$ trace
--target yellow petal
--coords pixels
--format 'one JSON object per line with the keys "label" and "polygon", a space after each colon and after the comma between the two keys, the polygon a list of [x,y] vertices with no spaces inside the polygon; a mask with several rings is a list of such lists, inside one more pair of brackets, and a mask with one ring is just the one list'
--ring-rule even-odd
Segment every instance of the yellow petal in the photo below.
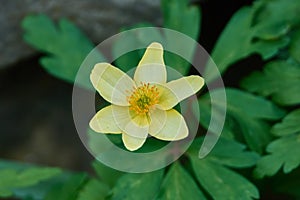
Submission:
{"label": "yellow petal", "polygon": [[89,124],[89,125],[95,132],[104,133],[110,133],[117,134],[122,132],[120,128],[117,125],[114,119],[112,110],[112,106],[107,106],[96,113],[96,114],[91,120]]}
{"label": "yellow petal", "polygon": [[183,100],[196,93],[203,87],[204,83],[204,79],[202,77],[195,75],[191,75],[193,76],[183,77],[181,78],[167,83],[166,86],[171,90],[172,90],[175,95],[176,95],[179,102],[178,103]]}
{"label": "yellow petal", "polygon": [[122,136],[122,138],[124,145],[128,150],[133,151],[137,150],[138,149],[145,143],[146,139],[147,138],[139,138],[133,137],[129,135],[128,135],[125,133],[123,133]]}
{"label": "yellow petal", "polygon": [[162,45],[156,42],[154,42],[149,45],[146,50],[136,69],[134,76],[134,79],[136,83],[141,83],[139,82],[148,83],[166,83],[167,78],[167,74],[166,69],[163,58],[163,49]]}
{"label": "yellow petal", "polygon": [[136,138],[146,138],[148,134],[149,126],[148,119],[146,115],[137,115],[132,112],[134,111],[130,111],[128,107],[121,106],[117,106],[113,105],[112,108],[114,118],[118,127],[126,134]]}
{"label": "yellow petal", "polygon": [[127,96],[129,95],[128,91],[130,91],[135,85],[134,81],[126,74],[119,69],[113,66],[108,63],[98,63],[94,67],[90,76],[91,81],[96,90],[97,90],[104,99],[113,104],[123,106],[128,106],[129,104],[127,100]]}
{"label": "yellow petal", "polygon": [[154,111],[150,112],[150,120],[151,120],[149,128],[149,134],[153,136],[154,136],[160,132],[164,126],[166,122],[167,118],[167,115],[165,110],[155,109]]}
{"label": "yellow petal", "polygon": [[155,84],[155,85],[157,88],[159,93],[158,100],[159,101],[157,107],[160,109],[164,110],[168,110],[174,107],[179,102],[177,97],[175,93],[165,85]]}
{"label": "yellow petal", "polygon": [[167,116],[166,123],[165,123],[163,128],[156,134],[153,136],[161,140],[172,141],[180,140],[186,138],[188,135],[188,128],[185,121],[183,117],[180,113],[173,109],[166,111]]}

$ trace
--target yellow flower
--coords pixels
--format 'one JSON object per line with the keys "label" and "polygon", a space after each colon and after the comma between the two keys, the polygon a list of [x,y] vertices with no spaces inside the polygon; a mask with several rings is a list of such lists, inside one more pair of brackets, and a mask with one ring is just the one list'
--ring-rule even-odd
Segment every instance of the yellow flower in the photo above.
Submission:
{"label": "yellow flower", "polygon": [[95,131],[101,133],[122,134],[122,139],[125,146],[128,150],[133,151],[139,149],[144,143],[149,133],[149,135],[161,140],[171,141],[180,140],[188,136],[188,128],[182,115],[172,108],[184,99],[198,92],[204,84],[204,79],[199,76],[194,75],[181,78],[167,83],[167,73],[163,58],[163,48],[161,44],[154,42],[148,46],[136,69],[133,79],[119,69],[108,63],[97,63],[91,73],[90,78],[93,85],[103,98],[112,104],[100,110],[91,120],[89,125]]}

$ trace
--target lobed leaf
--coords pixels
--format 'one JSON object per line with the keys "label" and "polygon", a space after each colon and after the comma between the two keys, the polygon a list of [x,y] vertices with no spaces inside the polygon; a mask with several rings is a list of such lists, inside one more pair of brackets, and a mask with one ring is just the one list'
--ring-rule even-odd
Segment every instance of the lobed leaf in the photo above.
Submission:
{"label": "lobed leaf", "polygon": [[272,128],[272,133],[277,136],[284,136],[300,132],[300,128],[299,124],[300,120],[300,109],[297,109],[293,111],[286,116],[285,117],[282,121],[282,122],[275,124]]}
{"label": "lobed leaf", "polygon": [[158,198],[159,199],[163,200],[167,200],[171,199],[173,200],[192,199],[196,199],[203,200],[207,199],[205,197],[191,176],[185,170],[180,164],[176,163],[171,166],[171,167],[163,181],[160,192]]}
{"label": "lobed leaf", "polygon": [[96,173],[100,179],[101,180],[105,183],[111,187],[115,185],[115,184],[118,180],[124,173],[111,168],[107,166],[106,166],[100,162],[96,160],[92,163],[92,165]]}
{"label": "lobed leaf", "polygon": [[294,169],[299,166],[300,162],[300,158],[299,154],[295,153],[300,151],[300,137],[299,133],[294,135],[288,136],[280,138],[274,141],[267,146],[267,152],[271,154],[263,157],[258,161],[257,166],[254,172],[255,175],[259,178],[261,178],[265,176],[271,176],[278,172],[281,167],[283,167],[283,171],[284,173],[288,173],[292,171]]}
{"label": "lobed leaf", "polygon": [[[41,65],[45,68],[46,71],[56,77],[74,84],[76,76],[78,70],[84,60],[94,47],[93,43],[72,23],[65,19],[60,20],[57,27],[46,15],[32,15],[24,18],[22,22],[22,26],[25,32],[24,35],[24,40],[29,44],[41,51],[46,53],[47,55],[42,57],[40,60]],[[92,88],[91,84],[89,80],[89,75],[91,70],[97,62],[102,62],[105,60],[101,53],[96,50],[94,50],[89,57],[92,58],[82,71],[78,83],[83,87],[88,88]]]}
{"label": "lobed leaf", "polygon": [[[199,8],[195,6],[189,4],[189,0],[161,0],[164,21],[163,27],[177,31],[186,35],[197,41],[200,33],[201,16],[201,12]],[[167,52],[165,54],[165,58],[167,65],[172,67],[182,74],[182,75],[186,75],[189,71],[191,64],[187,61],[191,60],[194,54],[195,46],[194,44],[186,44],[185,41],[179,41],[173,34],[169,34],[169,32],[165,32],[164,34],[167,45],[169,49],[175,50],[178,52],[185,52],[185,54],[189,55],[189,59],[186,60],[177,55]]]}
{"label": "lobed leaf", "polygon": [[107,195],[109,192],[109,187],[105,184],[101,182],[96,179],[91,179],[84,185],[83,189],[79,192],[77,200],[105,200]]}
{"label": "lobed leaf", "polygon": [[192,160],[192,164],[197,178],[199,182],[212,197],[217,200],[232,200],[239,199],[250,200],[254,198],[259,198],[259,193],[256,187],[245,178],[238,174],[220,165],[216,165],[209,161],[204,161],[206,160],[201,161],[195,156]]}
{"label": "lobed leaf", "polygon": [[[206,82],[210,82],[217,78],[219,73],[223,73],[232,64],[252,54],[257,53],[261,55],[264,60],[268,59],[279,53],[279,50],[288,45],[290,41],[289,34],[293,29],[297,27],[300,21],[298,14],[300,10],[300,4],[298,0],[271,0],[273,1],[265,0],[255,2],[252,7],[246,7],[242,8],[234,14],[221,34],[212,52],[212,57],[218,68],[219,72],[218,72],[211,66],[215,64],[211,62],[207,63],[206,69],[204,75]],[[297,53],[298,45],[294,44],[290,50],[292,55],[298,60]],[[297,35],[294,43],[298,43]]]}
{"label": "lobed leaf", "polygon": [[[256,53],[260,54],[264,59],[268,59],[272,57],[277,53],[279,49],[287,45],[289,41],[287,38],[274,38],[266,40],[267,38],[263,39],[254,39],[258,37],[259,31],[256,30],[264,26],[264,22],[260,24],[253,25],[254,18],[256,14],[256,9],[252,7],[243,7],[234,14],[219,37],[211,55],[214,62],[207,63],[204,75],[206,82],[210,82],[217,78],[219,73],[224,73],[227,68],[232,64],[236,62],[241,59],[245,58],[250,55]],[[214,63],[218,66],[219,72],[213,69]],[[269,20],[266,17],[265,21]]]}
{"label": "lobed leaf", "polygon": [[[224,200],[231,199],[248,199],[259,198],[259,193],[256,187],[244,177],[222,165],[224,161],[221,154],[219,154],[219,159],[217,154],[212,152],[208,156],[203,159],[199,159],[196,153],[190,152],[189,155],[192,165],[195,174],[198,181],[205,190],[210,194],[212,198],[217,200],[220,199]],[[226,160],[225,164],[234,166],[243,167],[249,164],[244,165],[243,160],[239,159],[235,160],[234,156],[235,152],[231,152],[233,157],[231,161]],[[244,153],[245,157],[252,157],[253,155],[249,156],[245,151]],[[218,145],[222,146],[218,143],[215,148],[218,148]],[[227,153],[229,154],[229,150]]]}
{"label": "lobed leaf", "polygon": [[231,167],[242,168],[254,166],[259,157],[257,153],[245,150],[245,146],[233,140],[226,139],[221,137],[218,142],[213,149],[205,158],[201,159],[198,158],[198,147],[203,143],[203,138],[199,138],[195,140],[188,152],[188,155],[191,161],[193,170],[195,174],[198,181],[205,190],[210,194],[213,199],[250,199],[259,197],[258,191],[254,185],[245,178],[236,172],[229,169],[227,166]]}
{"label": "lobed leaf", "polygon": [[[123,71],[128,72],[137,66],[144,53],[145,49],[137,49],[140,43],[144,46],[148,46],[150,44],[155,41],[158,42],[162,42],[162,36],[160,32],[156,29],[152,28],[150,29],[140,29],[137,31],[135,31],[139,34],[121,34],[115,42],[113,46],[112,52],[114,57],[117,59],[113,62]],[[153,27],[154,25],[146,23],[141,23],[132,27],[124,29],[124,31],[126,31],[132,29],[149,27]],[[136,50],[129,52],[125,52],[129,50],[127,49],[136,49]]]}
{"label": "lobed leaf", "polygon": [[9,197],[13,195],[14,191],[18,189],[27,187],[32,186],[39,183],[39,182],[44,181],[60,174],[61,172],[62,171],[56,168],[27,168],[29,169],[20,170],[22,171],[11,169],[1,169],[0,172],[0,197]]}
{"label": "lobed leaf", "polygon": [[47,194],[45,198],[45,200],[54,200],[52,199],[59,200],[73,200],[78,198],[78,196],[79,192],[86,182],[87,180],[87,175],[83,173],[79,174],[76,174],[72,176],[66,181],[62,183],[60,183],[52,187],[52,188]]}
{"label": "lobed leaf", "polygon": [[259,159],[259,155],[255,152],[249,151],[246,150],[246,146],[231,139],[221,138],[220,138],[214,148],[210,153],[208,157],[208,159],[219,164],[224,165],[230,167],[241,168],[250,167],[256,164],[257,160]]}
{"label": "lobed leaf", "polygon": [[298,87],[300,84],[300,65],[291,64],[285,61],[274,61],[267,64],[264,68],[263,72],[256,71],[246,78],[241,82],[241,86],[250,92],[254,92],[266,97],[271,96],[273,101],[281,105],[294,105],[300,103],[300,88]]}
{"label": "lobed leaf", "polygon": [[289,48],[289,52],[292,58],[296,60],[299,64],[300,62],[300,56],[299,58],[300,52],[300,30],[296,30],[298,31],[295,31],[292,37],[291,43]]}
{"label": "lobed leaf", "polygon": [[[230,167],[238,168],[242,168],[254,166],[259,158],[259,156],[256,152],[250,151],[247,150],[245,145],[238,142],[232,139],[224,138],[225,137],[220,137],[220,138],[212,150],[212,151],[204,158],[209,160],[218,164]],[[203,143],[204,137],[200,137],[195,140],[188,151],[189,154],[197,156],[199,147]]]}
{"label": "lobed leaf", "polygon": [[266,150],[269,154],[263,157],[258,161],[257,166],[254,172],[257,177],[261,178],[265,176],[272,176],[279,171],[282,166],[283,168],[283,172],[288,173],[299,166],[300,162],[300,155],[294,152],[300,151],[300,131],[299,127],[300,115],[300,109],[299,109],[292,112],[285,117],[282,122],[274,125],[271,131],[276,135],[281,137],[272,142],[268,145]]}
{"label": "lobed leaf", "polygon": [[[200,111],[203,113],[200,119],[200,123],[207,128],[210,121],[211,114],[209,109],[208,109],[211,105],[215,107],[217,112],[216,118],[212,119],[214,124],[220,126],[222,123],[221,118],[222,120],[221,111],[218,116],[218,108],[227,109],[227,117],[224,126],[224,130],[226,134],[231,133],[238,137],[239,137],[241,133],[243,137],[251,149],[260,153],[264,150],[265,146],[269,143],[271,139],[270,133],[270,128],[265,120],[275,120],[279,119],[284,115],[284,111],[283,111],[277,107],[271,102],[261,97],[256,96],[252,94],[235,89],[231,88],[226,89],[227,103],[218,101],[218,95],[222,95],[222,89],[217,89],[210,92],[210,93],[203,96],[199,99]],[[215,96],[212,102],[209,95]],[[209,131],[214,131],[213,129]]]}
{"label": "lobed leaf", "polygon": [[120,200],[118,199],[127,200],[125,199],[132,200],[147,199],[151,200],[155,198],[159,190],[163,174],[163,170],[159,170],[157,171],[141,174],[131,174],[129,173],[121,177],[117,182],[115,186],[112,191],[112,200]]}
{"label": "lobed leaf", "polygon": [[[116,63],[120,68],[127,72],[131,69],[136,66],[144,51],[140,49],[130,52],[125,52],[126,48],[133,49],[141,45],[146,46],[153,42],[160,42],[165,49],[170,49],[173,51],[180,52],[186,56],[190,60],[193,58],[195,46],[190,40],[187,45],[187,41],[178,41],[172,32],[164,31],[160,32],[159,29],[155,29],[153,24],[143,23],[130,28],[153,27],[150,29],[140,29],[136,30],[135,34],[125,34],[126,38],[121,36],[115,43],[113,49],[113,54],[116,58],[118,54],[123,56],[117,58]],[[188,0],[162,0],[161,5],[164,18],[164,22],[163,27],[177,31],[186,35],[197,41],[200,31],[201,13],[198,7],[189,4]],[[173,68],[183,75],[187,75],[191,66],[189,62],[178,55],[165,50],[164,57],[166,65]]]}
{"label": "lobed leaf", "polygon": [[300,10],[300,2],[297,0],[271,0],[273,1],[265,0],[261,0],[254,3],[255,13],[254,23],[259,24],[256,30],[256,36],[261,38],[268,39],[272,39],[277,38],[285,34],[289,31],[299,25],[300,19],[298,14]]}
{"label": "lobed leaf", "polygon": [[[71,177],[72,173],[68,171],[62,171],[58,169],[54,168],[55,170],[59,170],[60,172],[56,175],[53,176],[34,184],[29,186],[23,187],[14,188],[13,191],[13,196],[16,198],[22,199],[27,198],[31,198],[35,200],[42,200],[46,197],[45,196],[54,185],[65,182],[67,180]],[[28,163],[24,163],[6,160],[1,160],[0,158],[0,171],[3,170],[8,170],[6,169],[14,170],[18,173],[20,173],[23,171],[30,169],[43,169],[45,168],[38,167]]]}

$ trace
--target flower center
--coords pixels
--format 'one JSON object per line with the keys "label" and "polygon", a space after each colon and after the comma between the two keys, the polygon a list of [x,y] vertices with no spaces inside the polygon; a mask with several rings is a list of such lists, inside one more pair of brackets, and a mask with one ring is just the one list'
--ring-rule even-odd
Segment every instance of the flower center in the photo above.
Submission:
{"label": "flower center", "polygon": [[138,88],[134,87],[131,96],[128,97],[128,101],[130,105],[130,110],[132,110],[136,112],[138,114],[147,114],[152,107],[159,102],[158,99],[159,94],[158,89],[155,85],[151,86],[150,85],[149,83],[147,84],[144,83],[140,85],[142,86],[136,87]]}

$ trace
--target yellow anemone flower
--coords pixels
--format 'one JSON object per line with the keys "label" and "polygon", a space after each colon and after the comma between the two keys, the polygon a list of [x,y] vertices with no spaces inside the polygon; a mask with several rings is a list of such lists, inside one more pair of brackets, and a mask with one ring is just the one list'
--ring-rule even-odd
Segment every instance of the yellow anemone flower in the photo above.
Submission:
{"label": "yellow anemone flower", "polygon": [[160,43],[154,42],[148,46],[135,71],[133,79],[119,69],[108,63],[100,63],[96,64],[91,73],[90,78],[94,87],[104,99],[112,104],[104,108],[97,112],[90,122],[90,127],[95,131],[101,133],[122,134],[122,139],[125,146],[128,150],[133,151],[138,149],[142,146],[149,135],[161,140],[170,141],[182,140],[188,136],[188,128],[182,115],[172,108],[184,99],[194,94],[200,90],[204,84],[204,79],[196,75],[189,76],[174,80],[167,83],[167,75],[166,68],[163,57],[163,48]]}

